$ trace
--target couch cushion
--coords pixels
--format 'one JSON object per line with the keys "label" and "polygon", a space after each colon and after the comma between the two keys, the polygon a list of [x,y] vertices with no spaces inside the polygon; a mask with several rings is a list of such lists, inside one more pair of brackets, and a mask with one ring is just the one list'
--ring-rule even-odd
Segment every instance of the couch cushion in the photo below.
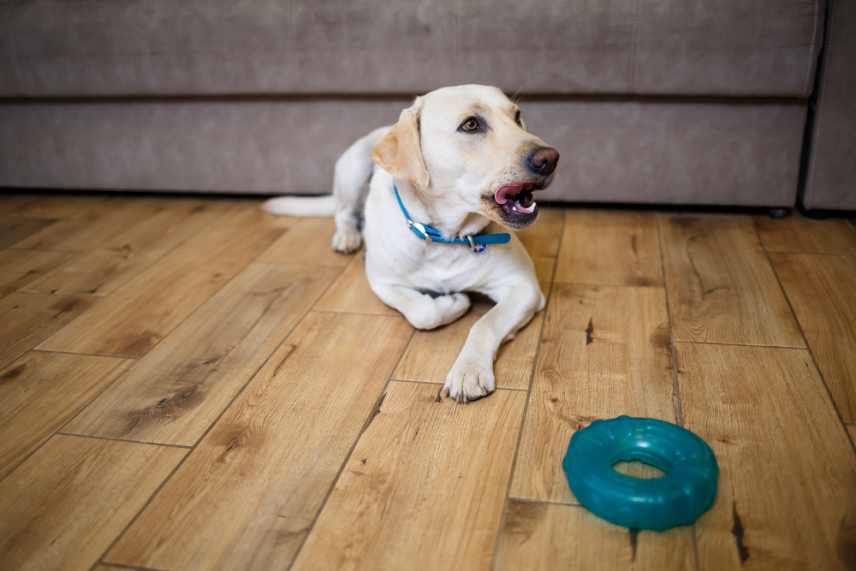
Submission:
{"label": "couch cushion", "polygon": [[75,1],[20,0],[0,3],[0,96],[204,94],[421,93],[442,85],[479,82],[528,93],[762,96],[803,97],[810,92],[820,37],[823,0],[446,0],[402,3],[383,0],[79,0]]}
{"label": "couch cushion", "polygon": [[[409,100],[349,99],[221,102],[217,101],[30,103],[0,105],[0,186],[20,187],[271,193],[325,193],[331,191],[334,162],[354,140],[382,124],[394,122]],[[805,110],[804,103],[776,103],[523,101],[523,112],[529,127],[562,152],[556,183],[542,196],[552,200],[611,202],[792,206],[795,202]]]}
{"label": "couch cushion", "polygon": [[856,3],[844,1],[831,4],[827,47],[819,90],[807,176],[803,198],[804,207],[812,209],[856,210],[856,119],[856,76],[853,72],[856,55]]}

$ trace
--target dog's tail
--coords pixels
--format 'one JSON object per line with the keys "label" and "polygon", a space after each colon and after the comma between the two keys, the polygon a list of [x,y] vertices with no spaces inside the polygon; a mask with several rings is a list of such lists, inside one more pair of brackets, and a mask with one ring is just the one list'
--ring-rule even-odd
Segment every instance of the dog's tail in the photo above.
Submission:
{"label": "dog's tail", "polygon": [[333,194],[328,195],[304,197],[294,196],[290,196],[278,197],[267,200],[262,207],[265,211],[275,215],[287,215],[299,217],[311,217],[332,216],[335,214],[336,204]]}

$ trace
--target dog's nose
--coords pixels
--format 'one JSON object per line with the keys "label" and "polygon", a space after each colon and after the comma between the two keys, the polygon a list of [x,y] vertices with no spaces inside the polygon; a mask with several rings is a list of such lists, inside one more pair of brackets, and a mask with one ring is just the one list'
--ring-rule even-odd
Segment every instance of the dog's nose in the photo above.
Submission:
{"label": "dog's nose", "polygon": [[559,153],[555,148],[549,147],[538,147],[526,157],[526,164],[530,171],[536,174],[546,176],[551,174],[555,169],[559,159]]}

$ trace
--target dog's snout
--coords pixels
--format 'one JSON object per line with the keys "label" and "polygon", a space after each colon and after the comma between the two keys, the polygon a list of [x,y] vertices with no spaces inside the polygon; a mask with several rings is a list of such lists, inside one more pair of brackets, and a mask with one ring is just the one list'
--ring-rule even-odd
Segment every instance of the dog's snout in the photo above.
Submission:
{"label": "dog's snout", "polygon": [[549,147],[538,147],[527,156],[526,161],[526,165],[529,170],[536,174],[546,176],[552,174],[556,167],[559,159],[559,153],[555,148]]}

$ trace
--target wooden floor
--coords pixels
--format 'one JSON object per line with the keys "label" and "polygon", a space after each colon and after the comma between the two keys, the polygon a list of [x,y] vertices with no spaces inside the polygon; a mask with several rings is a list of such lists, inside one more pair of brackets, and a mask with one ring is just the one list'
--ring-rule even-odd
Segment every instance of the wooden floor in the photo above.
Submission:
{"label": "wooden floor", "polygon": [[[497,393],[466,407],[437,399],[439,386],[473,323],[488,307],[480,302],[461,321],[434,332],[417,332],[371,294],[359,256],[339,256],[328,249],[332,220],[269,218],[250,200],[0,196],[0,568],[5,569],[496,569],[837,569],[856,564],[856,460],[850,436],[856,436],[856,232],[849,221],[599,210],[548,210],[521,236],[535,259],[549,305],[497,358]],[[622,413],[672,420],[702,435],[714,449],[722,471],[717,502],[695,525],[663,533],[630,531],[602,522],[579,506],[564,480],[560,462],[571,434],[589,421]]]}

